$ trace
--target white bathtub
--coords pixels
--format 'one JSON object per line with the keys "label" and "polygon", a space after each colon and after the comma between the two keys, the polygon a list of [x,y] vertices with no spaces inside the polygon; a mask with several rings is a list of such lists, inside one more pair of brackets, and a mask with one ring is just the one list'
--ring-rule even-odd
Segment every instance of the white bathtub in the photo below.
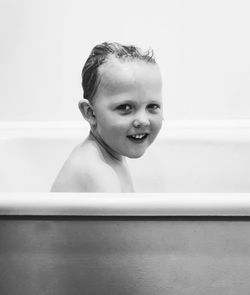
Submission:
{"label": "white bathtub", "polygon": [[192,122],[172,122],[142,159],[129,161],[138,192],[150,193],[124,194],[89,194],[47,193],[58,170],[72,148],[87,132],[76,126],[54,126],[37,123],[35,127],[27,125],[20,126],[1,124],[0,167],[0,294],[51,295],[96,295],[154,295],[176,294],[185,295],[224,295],[233,294],[248,295],[250,288],[249,274],[250,270],[250,148],[250,124],[244,122],[216,122],[201,122],[197,125]]}

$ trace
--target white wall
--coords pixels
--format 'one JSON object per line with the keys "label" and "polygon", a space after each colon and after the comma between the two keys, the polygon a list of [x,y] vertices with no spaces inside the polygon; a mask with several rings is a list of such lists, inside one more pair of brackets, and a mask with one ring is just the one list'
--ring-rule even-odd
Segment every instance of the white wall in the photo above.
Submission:
{"label": "white wall", "polygon": [[154,49],[161,67],[164,81],[165,115],[167,119],[250,119],[250,43],[249,39],[250,17],[250,2],[241,0],[212,0],[208,1],[190,0],[158,0],[154,1],[138,0],[121,1],[117,0],[96,1],[88,0],[0,0],[0,120],[36,120],[41,121],[82,120],[77,104],[82,95],[80,75],[83,64],[95,44],[108,40],[135,44],[144,48],[150,46]]}

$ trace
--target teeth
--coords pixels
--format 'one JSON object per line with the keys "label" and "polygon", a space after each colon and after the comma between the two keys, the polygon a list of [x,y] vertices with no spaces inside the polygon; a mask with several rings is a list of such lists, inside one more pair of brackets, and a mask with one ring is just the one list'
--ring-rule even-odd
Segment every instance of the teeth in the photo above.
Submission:
{"label": "teeth", "polygon": [[146,135],[144,134],[135,134],[137,135],[132,135],[133,138],[140,139],[144,137]]}

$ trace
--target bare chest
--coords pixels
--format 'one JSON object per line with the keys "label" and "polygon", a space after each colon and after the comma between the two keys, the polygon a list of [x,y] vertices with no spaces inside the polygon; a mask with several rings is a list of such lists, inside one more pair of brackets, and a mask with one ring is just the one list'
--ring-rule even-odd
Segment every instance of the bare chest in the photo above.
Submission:
{"label": "bare chest", "polygon": [[132,179],[129,170],[128,171],[127,167],[121,166],[123,167],[115,167],[115,169],[114,169],[116,173],[118,180],[120,184],[121,190],[123,192],[134,192],[134,189]]}

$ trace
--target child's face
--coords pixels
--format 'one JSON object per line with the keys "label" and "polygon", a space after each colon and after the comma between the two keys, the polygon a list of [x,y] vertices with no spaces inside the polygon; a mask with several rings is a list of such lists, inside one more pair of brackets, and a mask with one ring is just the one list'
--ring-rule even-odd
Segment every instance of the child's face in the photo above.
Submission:
{"label": "child's face", "polygon": [[154,141],[162,125],[162,109],[161,76],[158,66],[154,64],[147,63],[143,61],[120,61],[115,58],[110,58],[110,60],[99,68],[99,72],[101,81],[94,99],[93,104],[96,122],[96,127],[95,131],[113,151],[123,156],[131,158],[137,158],[143,155],[148,146]]}

